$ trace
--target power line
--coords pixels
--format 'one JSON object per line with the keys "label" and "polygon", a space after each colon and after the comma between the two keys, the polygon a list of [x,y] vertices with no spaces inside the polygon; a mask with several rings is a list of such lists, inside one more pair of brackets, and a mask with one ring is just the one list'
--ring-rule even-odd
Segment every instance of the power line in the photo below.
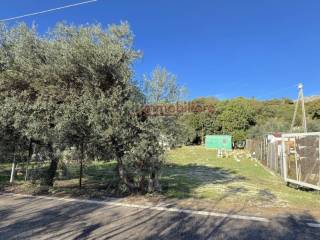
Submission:
{"label": "power line", "polygon": [[3,19],[0,20],[0,22],[8,21],[22,18],[32,16],[46,13],[60,10],[77,6],[91,3],[99,1],[97,0],[90,0],[88,1],[83,2],[67,5],[63,6],[46,10],[41,11],[37,12],[30,13],[22,15],[9,18]]}

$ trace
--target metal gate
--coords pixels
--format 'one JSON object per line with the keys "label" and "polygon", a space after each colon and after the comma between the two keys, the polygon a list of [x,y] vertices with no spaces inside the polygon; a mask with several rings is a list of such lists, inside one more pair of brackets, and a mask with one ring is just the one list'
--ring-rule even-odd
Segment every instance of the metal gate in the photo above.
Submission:
{"label": "metal gate", "polygon": [[320,131],[315,133],[297,133],[283,134],[282,137],[283,162],[284,176],[284,180],[295,184],[315,189],[320,190]]}

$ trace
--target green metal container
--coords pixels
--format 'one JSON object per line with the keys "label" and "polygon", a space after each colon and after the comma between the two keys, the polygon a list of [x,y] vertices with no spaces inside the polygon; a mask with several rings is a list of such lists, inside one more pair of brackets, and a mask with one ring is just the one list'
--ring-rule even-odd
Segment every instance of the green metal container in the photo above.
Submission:
{"label": "green metal container", "polygon": [[232,150],[232,137],[229,135],[207,135],[205,138],[205,147],[209,149],[219,149]]}

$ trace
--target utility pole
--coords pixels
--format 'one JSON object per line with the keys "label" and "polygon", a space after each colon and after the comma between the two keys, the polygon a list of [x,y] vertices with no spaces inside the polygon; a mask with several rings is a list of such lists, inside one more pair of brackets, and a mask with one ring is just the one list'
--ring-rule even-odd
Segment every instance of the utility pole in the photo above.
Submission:
{"label": "utility pole", "polygon": [[304,99],[303,90],[303,84],[301,83],[299,83],[298,87],[299,91],[298,98],[296,102],[295,109],[292,122],[290,132],[293,132],[294,125],[296,120],[297,112],[298,112],[299,102],[301,102],[302,114],[302,126],[305,133],[307,132],[307,125],[305,109]]}

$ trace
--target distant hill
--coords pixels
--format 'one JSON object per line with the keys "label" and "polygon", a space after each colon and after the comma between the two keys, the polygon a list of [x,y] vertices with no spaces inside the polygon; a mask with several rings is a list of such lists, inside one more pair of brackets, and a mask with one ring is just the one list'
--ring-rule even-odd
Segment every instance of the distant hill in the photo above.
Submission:
{"label": "distant hill", "polygon": [[311,102],[317,100],[319,100],[320,98],[320,96],[306,96],[305,98],[304,96],[305,102]]}

